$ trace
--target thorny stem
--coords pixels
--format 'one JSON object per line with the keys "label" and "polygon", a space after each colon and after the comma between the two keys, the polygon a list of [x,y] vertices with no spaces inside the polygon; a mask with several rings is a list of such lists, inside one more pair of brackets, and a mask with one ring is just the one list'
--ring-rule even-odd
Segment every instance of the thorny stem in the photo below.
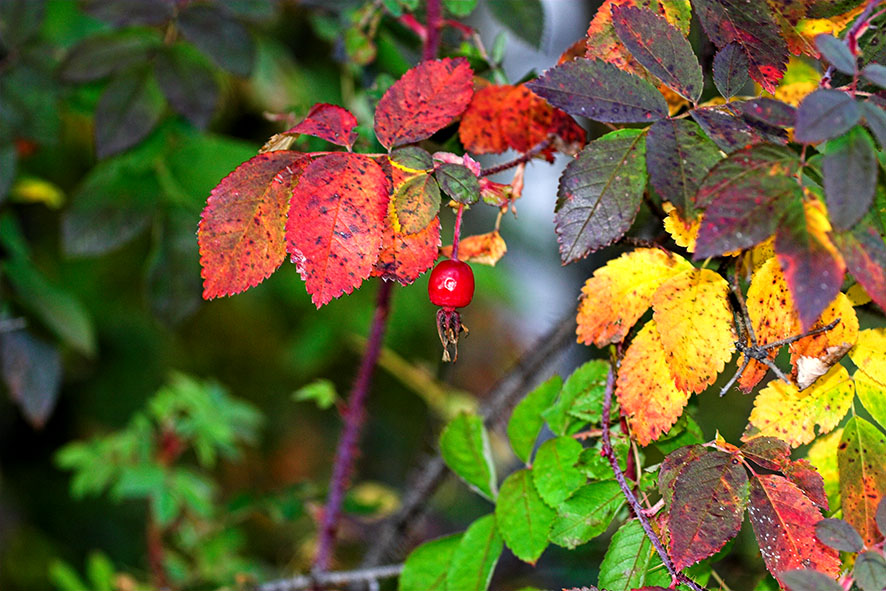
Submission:
{"label": "thorny stem", "polygon": [[609,424],[615,380],[615,374],[614,361],[611,360],[607,378],[602,409],[602,453],[608,460],[622,492],[648,538],[658,554],[673,580],[686,585],[694,591],[703,591],[703,587],[701,587],[690,578],[677,571],[657,535],[653,529],[642,507],[628,484],[622,471],[611,443]]}
{"label": "thorny stem", "polygon": [[343,413],[344,425],[335,456],[327,501],[323,514],[317,549],[314,559],[312,571],[316,574],[328,569],[334,549],[344,496],[355,462],[358,451],[357,447],[365,418],[365,402],[367,398],[373,372],[381,350],[390,307],[390,301],[393,283],[382,281],[379,287],[375,311],[369,336],[363,358],[348,401]]}
{"label": "thorny stem", "polygon": [[451,257],[452,260],[458,260],[458,251],[460,239],[461,226],[463,215],[464,205],[460,204],[457,211],[453,235],[453,243]]}
{"label": "thorny stem", "polygon": [[442,24],[442,19],[441,0],[427,0],[426,5],[426,36],[423,48],[422,56],[422,60],[426,61],[435,59],[437,55],[439,47],[440,31]]}
{"label": "thorny stem", "polygon": [[481,171],[480,177],[486,177],[513,168],[529,161],[548,147],[551,143],[551,137],[549,137],[537,144],[528,151],[519,157],[511,161],[500,164]]}
{"label": "thorny stem", "polygon": [[354,570],[322,573],[311,575],[301,575],[290,578],[267,582],[255,587],[255,591],[297,591],[316,586],[343,585],[359,582],[377,583],[379,580],[399,576],[403,569],[403,564],[395,564]]}

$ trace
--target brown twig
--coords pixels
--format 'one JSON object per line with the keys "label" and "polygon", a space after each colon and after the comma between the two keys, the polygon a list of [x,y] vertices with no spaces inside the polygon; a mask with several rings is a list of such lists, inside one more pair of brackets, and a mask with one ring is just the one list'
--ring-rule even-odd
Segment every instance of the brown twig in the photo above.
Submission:
{"label": "brown twig", "polygon": [[552,140],[550,136],[549,137],[535,145],[530,150],[513,160],[482,170],[479,176],[484,177],[508,170],[529,161],[550,146]]}
{"label": "brown twig", "polygon": [[329,572],[310,575],[301,575],[285,579],[263,583],[254,587],[254,591],[298,591],[318,586],[343,585],[360,582],[367,583],[377,582],[380,580],[399,576],[403,569],[403,564],[396,564],[348,571]]}
{"label": "brown twig", "polygon": [[615,382],[615,362],[611,360],[607,378],[602,409],[602,453],[608,460],[621,490],[651,543],[660,557],[665,567],[671,575],[673,580],[686,585],[694,591],[703,591],[704,587],[701,587],[690,578],[676,570],[656,533],[653,529],[643,509],[629,485],[619,465],[618,460],[611,443],[609,423]]}
{"label": "brown twig", "polygon": [[313,561],[312,570],[316,576],[328,569],[334,550],[344,496],[358,452],[357,446],[365,419],[365,402],[367,398],[374,369],[381,350],[389,312],[391,294],[393,283],[382,281],[377,296],[376,307],[371,329],[362,361],[353,387],[343,414],[344,425],[341,437],[337,446],[327,501],[324,509],[316,553]]}

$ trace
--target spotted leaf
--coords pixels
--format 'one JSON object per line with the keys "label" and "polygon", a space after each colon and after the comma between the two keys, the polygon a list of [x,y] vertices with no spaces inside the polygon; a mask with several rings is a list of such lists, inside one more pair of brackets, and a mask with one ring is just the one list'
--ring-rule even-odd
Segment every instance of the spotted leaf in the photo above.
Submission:
{"label": "spotted leaf", "polygon": [[844,428],[837,453],[841,499],[843,518],[859,532],[867,545],[871,546],[884,538],[877,527],[876,518],[878,504],[886,495],[886,464],[882,461],[886,454],[886,438],[881,431],[861,417],[853,417]]}

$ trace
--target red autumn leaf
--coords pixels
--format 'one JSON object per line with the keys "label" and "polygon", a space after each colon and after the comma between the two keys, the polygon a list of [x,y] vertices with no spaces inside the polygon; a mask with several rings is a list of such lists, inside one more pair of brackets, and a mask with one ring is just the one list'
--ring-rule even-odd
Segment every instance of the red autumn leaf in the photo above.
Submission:
{"label": "red autumn leaf", "polygon": [[[554,133],[565,147],[585,144],[585,131],[566,113],[549,105],[546,101],[533,94],[525,85],[509,86],[491,86],[478,89],[463,116],[459,129],[460,138],[466,150],[476,154],[491,153],[500,153],[510,148],[525,153]],[[550,148],[544,153],[547,158],[554,150]]]}
{"label": "red autumn leaf", "polygon": [[790,462],[782,470],[785,476],[793,483],[800,488],[813,503],[823,509],[828,510],[829,506],[826,494],[825,494],[823,477],[809,461],[801,458]]}
{"label": "red autumn leaf", "polygon": [[886,247],[877,229],[869,219],[863,219],[852,229],[845,232],[835,232],[832,236],[833,242],[843,257],[849,270],[855,278],[864,288],[873,301],[886,311]]}
{"label": "red autumn leaf", "polygon": [[815,535],[815,526],[822,518],[820,512],[796,485],[779,475],[755,475],[751,477],[749,516],[767,569],[777,578],[782,571],[807,568],[811,568],[835,577],[839,573],[841,564],[838,552],[822,544]]}
{"label": "red autumn leaf", "polygon": [[287,249],[317,308],[345,293],[350,293],[369,275],[377,259],[382,242],[389,198],[391,191],[390,180],[376,161],[364,155],[344,153],[334,153],[315,160],[307,167],[293,193],[286,228]]}
{"label": "red autumn leaf", "polygon": [[345,108],[335,105],[322,103],[314,105],[303,120],[285,133],[290,134],[305,134],[315,136],[335,144],[347,147],[351,147],[357,139],[357,134],[355,130],[357,123],[356,117]]}
{"label": "red autumn leaf", "polygon": [[426,61],[411,69],[388,89],[377,105],[375,117],[375,133],[380,143],[388,149],[401,145],[412,143],[425,139],[448,124],[466,109],[473,94],[472,71],[465,58],[447,59]]}
{"label": "red autumn leaf", "polygon": [[747,472],[734,455],[715,450],[706,453],[687,464],[677,477],[673,485],[674,490],[668,515],[670,536],[669,553],[676,569],[680,570],[714,554],[722,548],[728,540],[734,537],[740,529],[748,496],[748,485]]}
{"label": "red autumn leaf", "polygon": [[791,460],[790,456],[791,450],[789,443],[774,437],[757,437],[747,442],[741,449],[743,457],[767,469],[781,472],[792,482],[800,488],[803,492],[813,503],[826,510],[828,509],[828,502],[824,490],[824,482],[822,477],[815,468],[806,459]]}
{"label": "red autumn leaf", "polygon": [[292,185],[310,161],[300,153],[289,151],[276,151],[257,155],[239,166],[213,189],[201,216],[198,232],[200,259],[204,284],[203,297],[207,299],[239,293],[261,282],[277,269],[286,255],[284,232]]}
{"label": "red autumn leaf", "polygon": [[438,256],[438,250],[441,243],[439,217],[435,217],[427,227],[414,234],[405,234],[394,230],[390,222],[386,224],[381,253],[372,270],[372,276],[377,276],[387,280],[395,280],[404,285],[410,284],[421,274],[432,267]]}
{"label": "red autumn leaf", "polygon": [[676,449],[665,457],[659,470],[658,484],[660,492],[667,505],[670,505],[673,495],[676,480],[679,475],[689,464],[705,454],[706,452],[705,448],[700,445],[688,445]]}

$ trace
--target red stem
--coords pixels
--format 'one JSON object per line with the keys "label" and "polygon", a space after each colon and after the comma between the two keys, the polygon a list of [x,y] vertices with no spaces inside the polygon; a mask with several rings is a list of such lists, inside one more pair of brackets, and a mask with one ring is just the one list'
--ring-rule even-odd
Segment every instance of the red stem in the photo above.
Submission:
{"label": "red stem", "polygon": [[425,61],[436,59],[439,48],[440,30],[443,24],[441,4],[441,0],[427,0],[426,5],[426,38],[425,36],[422,56],[422,60]]}
{"label": "red stem", "polygon": [[460,239],[460,235],[464,206],[460,204],[457,211],[454,229],[452,253],[450,258],[453,260],[458,260],[458,251]]}
{"label": "red stem", "polygon": [[548,147],[552,141],[550,137],[537,144],[528,151],[516,159],[482,170],[479,176],[485,177],[513,168],[529,161]]}
{"label": "red stem", "polygon": [[393,283],[382,281],[377,296],[376,307],[367,344],[360,367],[343,414],[344,424],[343,431],[337,447],[322,524],[319,534],[318,544],[313,563],[313,572],[325,572],[329,567],[334,550],[344,496],[359,451],[357,447],[365,419],[365,402],[367,398],[373,373],[381,350],[390,307],[390,301]]}
{"label": "red stem", "polygon": [[149,566],[153,586],[158,589],[169,588],[169,583],[164,564],[164,549],[162,537],[162,533],[154,517],[153,509],[149,501],[148,509],[148,513],[145,531]]}
{"label": "red stem", "polygon": [[608,373],[602,409],[602,453],[608,460],[618,483],[628,503],[654,548],[657,552],[673,580],[686,585],[694,591],[703,591],[703,588],[688,577],[677,571],[646,516],[642,507],[628,484],[622,471],[611,443],[610,432],[610,419],[612,400],[615,383],[615,377],[614,362],[611,362]]}

